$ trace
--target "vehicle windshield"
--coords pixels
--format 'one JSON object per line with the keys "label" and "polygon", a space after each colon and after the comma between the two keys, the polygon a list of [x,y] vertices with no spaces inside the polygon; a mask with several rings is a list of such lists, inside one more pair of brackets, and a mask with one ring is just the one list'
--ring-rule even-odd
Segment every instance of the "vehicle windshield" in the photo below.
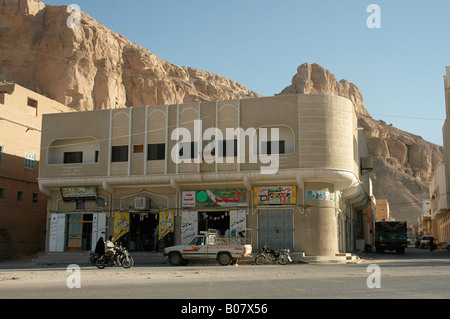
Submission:
{"label": "vehicle windshield", "polygon": [[204,245],[204,237],[195,237],[190,241],[189,245],[193,245],[196,246],[200,245]]}

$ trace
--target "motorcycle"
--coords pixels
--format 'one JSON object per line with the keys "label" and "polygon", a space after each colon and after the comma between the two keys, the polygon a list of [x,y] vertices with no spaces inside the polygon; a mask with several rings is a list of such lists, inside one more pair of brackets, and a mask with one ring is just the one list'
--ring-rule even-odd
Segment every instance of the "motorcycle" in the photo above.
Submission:
{"label": "motorcycle", "polygon": [[289,254],[290,254],[290,250],[288,249],[283,249],[278,252],[276,252],[269,247],[268,245],[264,245],[261,251],[255,258],[255,264],[260,265],[264,264],[267,261],[280,263],[281,265],[285,265],[292,261],[292,260]]}
{"label": "motorcycle", "polygon": [[117,250],[111,262],[110,261],[110,256],[105,256],[104,254],[100,255],[95,252],[90,254],[91,264],[96,267],[100,269],[104,269],[105,267],[109,267],[121,265],[125,268],[131,268],[134,264],[134,260],[129,254],[127,249],[121,246]]}

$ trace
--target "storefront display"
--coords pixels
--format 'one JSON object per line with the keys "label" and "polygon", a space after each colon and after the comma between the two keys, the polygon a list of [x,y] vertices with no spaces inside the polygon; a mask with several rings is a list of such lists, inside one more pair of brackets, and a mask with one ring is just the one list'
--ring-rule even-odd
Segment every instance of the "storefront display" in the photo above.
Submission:
{"label": "storefront display", "polygon": [[246,210],[222,210],[218,211],[186,211],[182,212],[181,239],[183,244],[188,243],[192,238],[200,233],[200,231],[206,231],[210,229],[215,229],[218,236],[232,237],[243,236],[245,235],[246,227]]}

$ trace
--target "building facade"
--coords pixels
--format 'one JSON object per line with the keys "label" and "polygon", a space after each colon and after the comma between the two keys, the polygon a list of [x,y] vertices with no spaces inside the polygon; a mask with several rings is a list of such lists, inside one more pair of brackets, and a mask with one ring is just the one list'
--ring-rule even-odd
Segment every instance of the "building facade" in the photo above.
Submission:
{"label": "building facade", "polygon": [[429,235],[432,235],[440,242],[450,243],[450,198],[449,194],[450,186],[450,113],[450,67],[446,66],[446,73],[444,76],[444,89],[446,109],[446,119],[443,126],[444,160],[442,164],[438,165],[432,177],[432,180],[430,186],[430,219],[427,231]]}
{"label": "building facade", "polygon": [[41,131],[41,120],[43,114],[68,112],[72,111],[63,105],[32,91],[12,83],[1,83],[0,88],[0,220],[0,257],[10,257],[16,254],[25,254],[45,249],[45,238],[47,215],[47,200],[44,194],[39,191],[37,178],[39,169]]}
{"label": "building facade", "polygon": [[439,164],[433,174],[430,185],[430,209],[431,221],[430,234],[435,237],[438,241],[450,243],[450,214],[448,214],[447,202],[448,202],[447,198],[445,174],[445,168],[444,164]]}
{"label": "building facade", "polygon": [[[446,66],[446,73],[444,76],[444,89],[445,99],[446,115],[446,119],[443,126],[443,136],[444,156],[445,178],[446,192],[450,191],[450,121],[450,66]],[[450,208],[450,196],[447,196],[447,202],[446,204],[447,208]]]}
{"label": "building facade", "polygon": [[370,198],[370,201],[366,208],[363,209],[363,222],[364,232],[363,230],[364,238],[364,244],[374,248],[375,242],[375,223],[377,219],[377,210],[376,199],[372,191],[372,182],[373,181],[369,180],[370,190],[369,194]]}
{"label": "building facade", "polygon": [[387,199],[376,199],[376,205],[377,209],[376,214],[376,220],[377,222],[386,221],[393,221],[393,220],[390,215],[390,208],[389,203]]}
{"label": "building facade", "polygon": [[354,249],[358,216],[369,200],[362,189],[357,121],[353,103],[345,98],[329,95],[291,95],[272,97],[118,109],[47,115],[43,118],[42,148],[39,183],[40,189],[49,197],[47,251],[92,250],[98,238],[114,235],[132,250],[160,251],[167,245],[185,243],[201,230],[214,229],[222,236],[246,236],[251,238],[255,249],[266,243],[275,249],[286,248],[313,256],[331,256]]}

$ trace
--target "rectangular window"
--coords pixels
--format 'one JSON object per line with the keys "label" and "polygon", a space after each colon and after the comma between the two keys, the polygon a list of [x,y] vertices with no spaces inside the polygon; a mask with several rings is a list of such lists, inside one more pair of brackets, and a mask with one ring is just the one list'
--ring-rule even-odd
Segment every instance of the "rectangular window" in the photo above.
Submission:
{"label": "rectangular window", "polygon": [[76,202],[75,203],[75,210],[85,210],[86,208],[86,202],[84,201],[78,201]]}
{"label": "rectangular window", "polygon": [[25,157],[25,168],[28,169],[33,170],[35,169],[36,159],[36,154],[28,152],[26,152]]}
{"label": "rectangular window", "polygon": [[38,201],[38,194],[37,193],[33,193],[32,201],[33,203],[37,203]]}
{"label": "rectangular window", "polygon": [[95,163],[98,163],[99,161],[99,152],[97,149],[95,152]]}
{"label": "rectangular window", "polygon": [[30,107],[35,109],[35,115],[38,116],[38,101],[34,100],[35,99],[28,98],[27,105]]}
{"label": "rectangular window", "polygon": [[22,191],[18,191],[17,194],[17,200],[19,201],[23,201],[23,195],[24,195]]}
{"label": "rectangular window", "polygon": [[222,144],[221,151],[223,153],[219,153],[219,156],[224,157],[236,157],[237,155],[237,140],[228,140],[224,141],[219,142]]}
{"label": "rectangular window", "polygon": [[192,159],[196,158],[197,150],[197,143],[195,142],[192,142],[188,143],[180,143],[179,145],[181,146],[179,150],[179,158],[182,159]]}
{"label": "rectangular window", "polygon": [[35,100],[31,98],[28,98],[27,105],[34,108],[37,108],[38,104],[39,103]]}
{"label": "rectangular window", "polygon": [[[272,146],[275,142],[267,141],[269,142],[261,142],[261,150],[260,154],[264,155],[268,155],[275,154]],[[279,141],[278,148],[279,146],[278,153],[279,154],[285,154],[285,141]]]}
{"label": "rectangular window", "polygon": [[140,144],[142,145],[133,145],[133,153],[143,153],[144,151],[144,145]]}
{"label": "rectangular window", "polygon": [[112,162],[124,162],[128,161],[128,146],[113,146],[112,149]]}
{"label": "rectangular window", "polygon": [[81,163],[83,163],[83,152],[64,152],[64,164]]}
{"label": "rectangular window", "polygon": [[154,160],[164,160],[165,158],[165,144],[149,144],[148,147],[148,153],[147,160],[151,161]]}
{"label": "rectangular window", "polygon": [[1,188],[0,189],[0,198],[5,198],[5,189]]}
{"label": "rectangular window", "polygon": [[3,147],[4,146],[0,145],[0,164],[2,162],[3,152]]}

